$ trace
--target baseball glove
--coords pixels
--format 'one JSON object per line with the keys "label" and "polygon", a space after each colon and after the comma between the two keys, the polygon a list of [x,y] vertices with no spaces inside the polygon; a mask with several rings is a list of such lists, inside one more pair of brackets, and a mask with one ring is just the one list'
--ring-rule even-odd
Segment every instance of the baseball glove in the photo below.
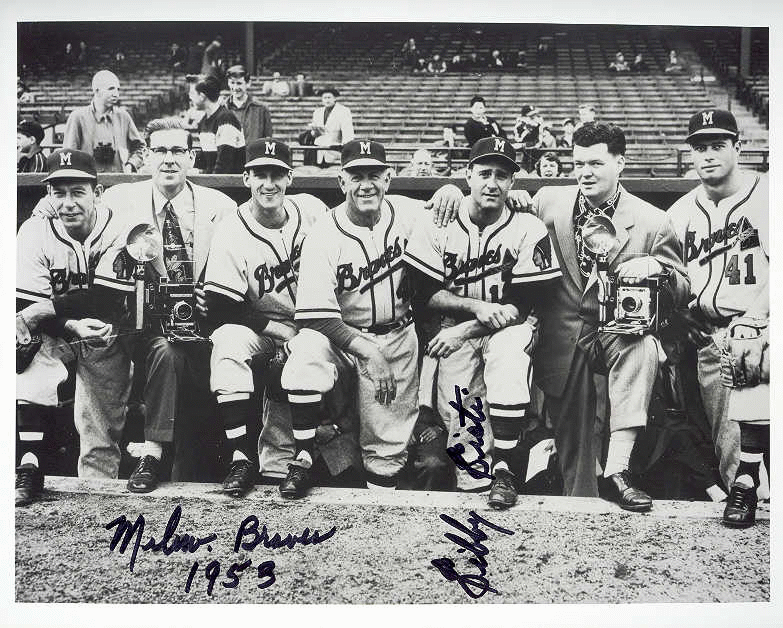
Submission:
{"label": "baseball glove", "polygon": [[750,387],[769,382],[769,350],[768,321],[741,317],[736,319],[730,324],[721,355],[721,381],[724,386],[732,388]]}
{"label": "baseball glove", "polygon": [[287,348],[284,345],[277,348],[275,355],[269,361],[266,368],[263,373],[263,382],[268,398],[279,402],[283,402],[287,401],[287,394],[283,389],[281,383],[281,377],[283,368],[288,356]]}

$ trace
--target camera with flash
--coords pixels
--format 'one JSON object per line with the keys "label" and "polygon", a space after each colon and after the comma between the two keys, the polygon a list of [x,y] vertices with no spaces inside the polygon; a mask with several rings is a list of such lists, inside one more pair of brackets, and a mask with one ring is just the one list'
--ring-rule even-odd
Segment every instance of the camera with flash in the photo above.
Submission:
{"label": "camera with flash", "polygon": [[151,331],[162,335],[171,342],[210,341],[200,333],[196,312],[195,282],[172,282],[165,276],[145,281],[145,263],[155,261],[163,252],[162,236],[157,228],[150,224],[138,224],[129,234],[126,243],[126,251],[136,262],[136,268],[134,273],[136,305],[136,329]]}
{"label": "camera with flash", "polygon": [[673,298],[668,287],[669,273],[656,274],[639,281],[628,281],[608,271],[608,254],[617,242],[615,228],[610,219],[604,216],[594,216],[586,223],[582,231],[583,245],[596,257],[596,268],[598,279],[599,331],[622,334],[641,335],[650,332],[656,332],[668,325],[670,315],[673,310]]}

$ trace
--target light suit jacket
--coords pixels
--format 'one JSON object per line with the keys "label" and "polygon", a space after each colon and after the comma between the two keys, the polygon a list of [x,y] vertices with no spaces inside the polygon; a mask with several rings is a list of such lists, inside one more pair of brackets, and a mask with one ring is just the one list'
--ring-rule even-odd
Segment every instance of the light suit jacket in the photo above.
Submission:
{"label": "light suit jacket", "polygon": [[[314,110],[312,120],[312,126],[325,127],[323,134],[315,138],[315,146],[327,146],[343,144],[354,139],[355,135],[353,126],[351,110],[338,102],[335,106],[324,124],[325,107],[319,107]],[[318,151],[318,163],[339,163],[340,155],[338,151]]]}

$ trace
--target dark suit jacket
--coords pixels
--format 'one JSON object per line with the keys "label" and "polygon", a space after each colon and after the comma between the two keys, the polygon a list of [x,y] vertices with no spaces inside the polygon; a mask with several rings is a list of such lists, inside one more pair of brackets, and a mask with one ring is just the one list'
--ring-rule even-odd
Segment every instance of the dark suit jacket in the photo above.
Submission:
{"label": "dark suit jacket", "polygon": [[[560,397],[564,389],[578,340],[598,327],[597,284],[595,270],[584,285],[578,266],[573,228],[573,210],[578,190],[578,186],[548,186],[540,189],[533,199],[534,212],[546,223],[563,274],[562,278],[539,313],[541,323],[539,339],[534,356],[534,375],[537,385],[548,395]],[[612,221],[617,231],[617,243],[609,255],[609,271],[614,272],[620,264],[630,259],[643,256],[652,256],[671,272],[675,301],[679,303],[687,299],[689,284],[685,268],[682,263],[681,247],[670,219],[663,211],[629,193],[621,187],[620,200]]]}

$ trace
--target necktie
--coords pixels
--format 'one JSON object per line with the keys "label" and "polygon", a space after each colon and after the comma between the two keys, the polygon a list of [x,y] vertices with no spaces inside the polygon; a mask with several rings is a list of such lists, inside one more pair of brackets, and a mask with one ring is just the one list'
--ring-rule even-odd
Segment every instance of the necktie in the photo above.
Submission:
{"label": "necktie", "polygon": [[164,208],[164,220],[162,232],[164,255],[164,262],[171,282],[188,283],[193,281],[192,265],[189,259],[180,227],[171,203],[167,202]]}

